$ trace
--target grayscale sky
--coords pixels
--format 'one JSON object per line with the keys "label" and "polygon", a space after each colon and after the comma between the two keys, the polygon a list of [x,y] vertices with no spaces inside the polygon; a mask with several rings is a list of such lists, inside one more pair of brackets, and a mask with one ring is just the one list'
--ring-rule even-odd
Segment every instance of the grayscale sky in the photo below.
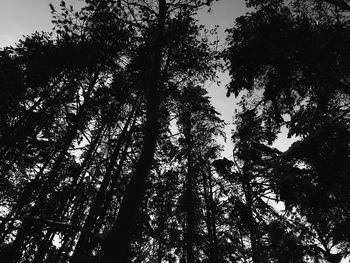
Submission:
{"label": "grayscale sky", "polygon": [[[18,41],[23,35],[27,35],[36,31],[48,31],[52,29],[51,18],[49,3],[51,3],[55,6],[59,6],[60,0],[0,0],[0,48],[8,45],[12,45]],[[234,19],[248,11],[245,7],[244,0],[220,0],[212,5],[212,12],[202,11],[197,16],[200,23],[206,25],[209,29],[217,25],[219,26],[218,36],[221,43],[224,43],[225,37],[224,31],[234,25]],[[221,116],[227,123],[232,123],[232,119],[234,112],[236,101],[233,96],[227,99],[226,94],[225,85],[229,82],[229,77],[227,73],[220,73],[219,77],[221,84],[219,87],[212,83],[206,83],[207,89],[214,105]],[[227,137],[227,141],[223,155],[228,158],[232,158],[232,147],[230,141],[230,132],[234,126],[228,125],[226,129]],[[286,140],[285,131],[279,138],[275,145],[281,150],[286,150],[290,144],[290,140]],[[78,0],[67,0],[66,3],[71,4],[77,8],[82,5],[82,1]]]}

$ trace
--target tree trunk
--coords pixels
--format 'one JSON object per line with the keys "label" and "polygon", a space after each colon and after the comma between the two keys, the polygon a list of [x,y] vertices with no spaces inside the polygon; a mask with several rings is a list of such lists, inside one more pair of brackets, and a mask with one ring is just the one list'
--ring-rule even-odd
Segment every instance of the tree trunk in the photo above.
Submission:
{"label": "tree trunk", "polygon": [[[94,200],[84,224],[84,228],[89,230],[93,230],[94,225],[99,214],[100,209],[103,205],[106,199],[106,196],[108,192],[108,186],[112,178],[113,170],[119,155],[121,149],[126,137],[127,137],[128,129],[136,111],[137,111],[135,104],[134,107],[127,120],[122,131],[119,136],[117,144],[111,157],[102,182],[97,195]],[[90,237],[83,233],[81,233],[72,257],[70,261],[72,263],[82,263],[86,262],[86,257],[88,252],[90,251],[85,248],[89,247]],[[132,126],[129,130],[132,131]],[[109,190],[112,191],[112,189]]]}
{"label": "tree trunk", "polygon": [[116,220],[111,230],[102,246],[100,263],[127,263],[128,251],[130,247],[139,212],[146,190],[145,185],[152,166],[159,129],[158,116],[158,112],[160,101],[159,85],[162,59],[162,49],[163,33],[165,25],[166,13],[166,0],[159,0],[158,30],[152,52],[152,66],[150,72],[149,78],[146,83],[146,97],[147,101],[146,122],[143,145],[141,154],[135,168],[134,172],[125,192],[123,200]]}
{"label": "tree trunk", "polygon": [[[30,213],[35,216],[36,216],[43,207],[47,195],[53,187],[54,178],[56,179],[62,163],[72,143],[78,132],[81,127],[80,123],[81,119],[85,117],[87,112],[86,107],[89,100],[87,99],[78,111],[75,116],[73,124],[69,127],[63,143],[63,145],[57,158],[54,163],[52,168],[48,174],[46,179],[40,186],[40,191],[34,205],[30,210]],[[20,258],[23,246],[29,233],[33,233],[33,234],[38,232],[38,226],[34,226],[30,223],[24,221],[19,229],[15,240],[11,246],[11,253],[8,253],[8,262],[17,262]],[[87,94],[88,99],[95,83],[97,79],[97,74],[93,80],[90,84]],[[38,176],[37,174],[35,179],[39,180],[41,176],[40,171]],[[22,200],[27,203],[31,200]],[[41,172],[45,171],[42,168]]]}
{"label": "tree trunk", "polygon": [[211,178],[210,163],[208,167],[208,172],[206,171],[202,171],[203,173],[203,184],[204,196],[206,211],[206,220],[208,235],[209,242],[210,260],[211,263],[215,263],[218,262],[217,241],[216,236],[215,217],[215,213],[214,209],[212,191]]}
{"label": "tree trunk", "polygon": [[243,190],[245,195],[247,210],[249,231],[251,244],[252,263],[258,263],[258,259],[257,240],[257,236],[254,217],[253,214],[253,197],[251,192],[251,188],[249,176],[248,172],[246,167],[243,167],[243,176],[244,174],[243,183]]}
{"label": "tree trunk", "polygon": [[[145,192],[145,184],[152,165],[154,152],[155,152],[156,140],[157,135],[154,130],[158,124],[157,122],[155,108],[152,118],[148,117],[147,129],[144,138],[144,145],[133,175],[129,183],[115,223],[111,231],[103,244],[101,254],[101,262],[106,263],[119,262],[124,263],[127,250],[130,244],[136,223],[138,214]],[[153,107],[157,107],[157,105],[152,105]]]}
{"label": "tree trunk", "polygon": [[195,229],[194,222],[194,211],[193,188],[193,172],[192,151],[191,128],[191,111],[190,106],[186,114],[188,114],[187,119],[188,123],[187,124],[187,130],[185,136],[187,143],[187,173],[185,193],[186,195],[185,201],[186,221],[186,231],[185,235],[186,247],[186,259],[187,259],[186,263],[194,263],[194,233]]}
{"label": "tree trunk", "polygon": [[211,170],[211,166],[209,163],[208,169],[208,173],[209,201],[210,208],[211,214],[210,212],[211,217],[212,237],[213,237],[212,258],[212,262],[218,262],[219,255],[218,248],[217,234],[216,227],[216,211],[214,201],[213,193],[212,178]]}
{"label": "tree trunk", "polygon": [[[89,146],[89,148],[83,162],[77,171],[74,171],[73,181],[70,187],[70,189],[67,193],[67,198],[64,200],[62,200],[61,206],[58,210],[58,214],[55,216],[56,220],[60,220],[67,211],[69,207],[70,202],[72,202],[76,188],[82,178],[84,174],[84,171],[90,160],[93,155],[93,151],[95,150],[98,143],[106,126],[102,125],[98,129],[97,133],[95,137]],[[57,230],[56,228],[52,227],[47,232],[37,251],[36,255],[32,263],[39,262],[37,263],[43,262],[46,254],[49,250],[49,248],[51,241],[55,234]]]}
{"label": "tree trunk", "polygon": [[[158,234],[157,240],[158,244],[157,255],[157,263],[161,263],[163,258],[163,251],[164,235],[166,215],[166,211],[165,202],[166,197],[162,196],[160,203],[160,209],[158,223],[157,236]],[[162,189],[162,191],[166,190],[167,189]]]}

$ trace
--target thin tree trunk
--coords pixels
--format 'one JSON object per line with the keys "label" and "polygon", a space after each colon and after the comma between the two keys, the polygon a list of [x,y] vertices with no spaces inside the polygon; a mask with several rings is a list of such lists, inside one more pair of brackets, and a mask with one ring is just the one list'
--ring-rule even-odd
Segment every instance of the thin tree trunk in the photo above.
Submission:
{"label": "thin tree trunk", "polygon": [[74,117],[73,123],[68,129],[63,145],[59,154],[50,171],[47,176],[47,178],[40,187],[41,189],[34,206],[32,210],[35,215],[37,210],[41,208],[46,197],[52,188],[53,182],[57,176],[64,158],[67,154],[69,149],[78,133],[78,131],[82,128],[81,119],[85,118],[88,112],[87,109],[89,107],[90,99],[90,95],[96,82],[98,77],[98,73],[95,74],[89,85],[86,95],[85,101],[84,102]]}
{"label": "thin tree trunk", "polygon": [[[77,134],[80,127],[80,118],[83,118],[86,114],[86,108],[87,100],[84,103],[76,114],[74,122],[68,130],[61,150],[51,170],[48,174],[47,178],[41,186],[39,195],[36,199],[35,205],[31,209],[31,214],[36,215],[43,205],[47,195],[52,188],[53,180],[56,178],[59,171],[62,163],[69,149],[69,148]],[[11,246],[11,253],[8,253],[7,258],[8,262],[17,262],[20,258],[23,246],[27,237],[30,233],[34,233],[38,231],[37,226],[34,227],[31,223],[27,222],[23,222],[19,230],[15,240]],[[89,91],[86,97],[89,97],[89,94],[93,87],[97,79],[97,74],[92,82],[89,87]],[[37,175],[38,179],[41,175]]]}
{"label": "thin tree trunk", "polygon": [[[132,132],[133,128],[129,126],[136,124],[131,122],[135,114],[138,110],[139,104],[137,107],[138,102],[138,98],[134,104],[132,111],[129,116],[119,136],[117,144],[111,157],[109,164],[107,168],[101,185],[98,191],[98,193],[91,207],[88,215],[86,220],[84,224],[84,228],[92,230],[99,214],[99,212],[105,201],[108,193],[108,186],[112,178],[114,167],[118,158],[121,149],[126,137],[127,137],[128,131]],[[82,233],[81,233],[72,257],[70,261],[72,263],[82,263],[86,262],[86,257],[89,252],[90,251],[85,248],[89,247],[90,237]],[[114,189],[110,189],[111,192]]]}
{"label": "thin tree trunk", "polygon": [[190,106],[187,110],[187,130],[185,135],[187,143],[187,170],[186,187],[185,191],[186,195],[185,203],[186,219],[186,253],[187,259],[186,263],[194,263],[194,211],[193,188],[193,169],[192,151],[191,128],[191,111]]}
{"label": "thin tree trunk", "polygon": [[164,235],[165,224],[165,220],[164,215],[165,211],[164,196],[161,201],[161,209],[159,217],[159,227],[157,233],[158,231],[158,242],[157,259],[157,263],[161,263],[163,258],[163,245],[164,239],[163,235]]}
{"label": "thin tree trunk", "polygon": [[210,163],[208,166],[208,173],[209,201],[210,208],[211,214],[210,212],[211,218],[211,224],[213,243],[212,251],[213,263],[218,262],[219,257],[218,246],[217,234],[216,227],[216,211],[214,203],[212,180],[211,167]]}
{"label": "thin tree trunk", "polygon": [[217,256],[215,252],[215,247],[213,233],[213,228],[216,227],[212,225],[212,214],[213,212],[210,205],[210,196],[209,190],[210,186],[208,186],[207,177],[206,171],[202,171],[203,177],[203,185],[204,197],[206,212],[206,220],[208,234],[209,246],[210,256],[209,258],[211,263],[213,263],[217,262]]}
{"label": "thin tree trunk", "polygon": [[253,209],[253,199],[252,195],[251,190],[250,180],[245,178],[249,176],[246,168],[244,166],[243,168],[243,173],[245,176],[243,183],[243,188],[246,200],[247,209],[248,217],[248,221],[249,230],[251,245],[252,259],[252,263],[258,263],[258,259],[257,240],[257,235],[256,231],[255,222],[252,209]]}
{"label": "thin tree trunk", "polygon": [[[77,172],[75,172],[74,179],[67,194],[68,194],[67,200],[62,201],[62,208],[58,209],[60,214],[56,216],[58,220],[67,212],[69,205],[70,201],[74,198],[75,189],[79,183],[79,179],[83,176],[85,169],[89,162],[93,152],[95,150],[104,129],[104,124],[98,128],[98,132],[91,144],[90,143],[89,149],[85,157],[83,162]],[[39,248],[33,261],[33,263],[39,263],[43,262],[46,254],[49,250],[49,247],[55,234],[57,230],[56,228],[50,228],[47,232]]]}

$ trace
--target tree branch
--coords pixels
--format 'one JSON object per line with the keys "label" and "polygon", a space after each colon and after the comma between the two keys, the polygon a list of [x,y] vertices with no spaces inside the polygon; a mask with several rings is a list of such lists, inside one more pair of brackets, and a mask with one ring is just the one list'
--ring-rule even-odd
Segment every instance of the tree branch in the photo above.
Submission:
{"label": "tree branch", "polygon": [[40,217],[22,216],[17,216],[19,217],[14,217],[10,218],[0,217],[0,221],[5,221],[7,222],[19,220],[20,221],[30,221],[39,222],[43,224],[65,228],[71,229],[76,231],[85,233],[99,242],[103,242],[104,240],[104,236],[100,234],[91,232],[91,231],[85,228],[76,225],[72,225],[64,222],[59,222],[47,219],[39,218]]}

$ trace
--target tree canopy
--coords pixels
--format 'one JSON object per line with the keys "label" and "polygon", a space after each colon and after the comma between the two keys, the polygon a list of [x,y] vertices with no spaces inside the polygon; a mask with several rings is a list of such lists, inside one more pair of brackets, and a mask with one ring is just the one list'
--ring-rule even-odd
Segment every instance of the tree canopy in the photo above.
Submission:
{"label": "tree canopy", "polygon": [[[252,12],[241,15],[227,32],[226,46],[219,51],[212,31],[208,31],[193,17],[200,11],[222,3],[209,0],[86,0],[82,10],[75,10],[63,1],[57,7],[50,4],[54,27],[51,32],[37,32],[25,37],[15,45],[0,48],[0,258],[3,262],[14,263],[28,262],[115,263],[145,262],[216,263],[234,262],[251,263],[273,262],[278,263],[336,263],[350,256],[350,75],[349,28],[350,2],[346,0],[245,0]],[[238,109],[232,111],[234,128],[230,134],[224,134],[225,123],[215,109],[204,85],[217,80],[217,72],[223,69],[231,74],[226,96],[234,95],[239,98]],[[283,129],[296,140],[285,152],[274,146]],[[232,157],[223,157],[219,136],[234,147]]]}

